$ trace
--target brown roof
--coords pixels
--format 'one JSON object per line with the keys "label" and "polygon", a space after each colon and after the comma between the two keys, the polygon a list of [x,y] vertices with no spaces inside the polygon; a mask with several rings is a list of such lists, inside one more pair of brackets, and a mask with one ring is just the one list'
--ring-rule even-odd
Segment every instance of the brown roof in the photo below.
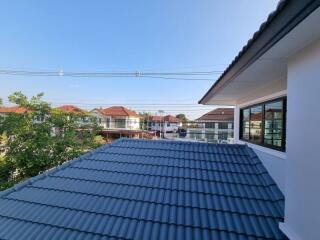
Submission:
{"label": "brown roof", "polygon": [[77,107],[73,105],[62,105],[64,106],[60,106],[55,109],[59,109],[67,112],[78,113],[85,113],[86,111]]}
{"label": "brown roof", "polygon": [[232,108],[218,108],[205,114],[196,120],[199,121],[233,121],[234,117],[234,109]]}
{"label": "brown roof", "polygon": [[122,106],[115,106],[104,109],[94,109],[97,111],[105,115],[110,116],[124,116],[141,117],[137,113],[129,109]]}
{"label": "brown roof", "polygon": [[148,119],[148,121],[157,122],[163,121],[163,117],[161,116],[149,116]]}
{"label": "brown roof", "polygon": [[182,121],[174,116],[170,115],[165,115],[167,116],[162,117],[164,116],[149,116],[148,119],[150,121],[156,122],[165,121],[172,123],[178,123]]}
{"label": "brown roof", "polygon": [[164,117],[164,120],[170,122],[175,123],[179,123],[182,121],[180,119],[176,117],[171,115],[168,115]]}
{"label": "brown roof", "polygon": [[16,106],[14,107],[0,107],[0,113],[17,113],[19,114],[28,112],[28,110],[27,109],[23,107]]}

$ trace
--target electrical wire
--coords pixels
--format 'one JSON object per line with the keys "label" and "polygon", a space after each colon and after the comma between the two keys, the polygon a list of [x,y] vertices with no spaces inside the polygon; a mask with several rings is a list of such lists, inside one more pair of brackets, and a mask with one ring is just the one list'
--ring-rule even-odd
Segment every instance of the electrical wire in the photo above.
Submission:
{"label": "electrical wire", "polygon": [[147,78],[160,79],[171,80],[194,81],[214,81],[214,79],[206,78],[198,78],[198,76],[210,76],[223,73],[220,71],[205,71],[183,72],[142,72],[138,71],[130,72],[70,72],[61,70],[59,71],[40,71],[22,70],[18,70],[0,69],[0,75],[26,76],[51,77],[65,77],[88,78],[126,78],[130,77],[139,78]]}

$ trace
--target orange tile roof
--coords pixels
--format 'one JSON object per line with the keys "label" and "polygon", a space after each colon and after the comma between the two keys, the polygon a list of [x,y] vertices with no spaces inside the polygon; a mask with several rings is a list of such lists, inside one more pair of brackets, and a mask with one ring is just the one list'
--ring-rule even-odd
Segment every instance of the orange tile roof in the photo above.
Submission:
{"label": "orange tile roof", "polygon": [[166,115],[164,118],[165,121],[175,123],[179,123],[182,121],[180,119],[174,116],[170,115]]}
{"label": "orange tile roof", "polygon": [[124,116],[141,117],[136,112],[122,106],[114,106],[104,109],[96,109],[96,110],[105,115],[110,116]]}
{"label": "orange tile roof", "polygon": [[149,121],[158,122],[163,121],[163,117],[161,116],[149,116],[148,119]]}
{"label": "orange tile roof", "polygon": [[64,106],[60,106],[55,109],[59,109],[67,112],[78,113],[85,113],[86,111],[77,107],[73,105],[62,105]]}
{"label": "orange tile roof", "polygon": [[0,113],[15,113],[20,114],[28,112],[28,110],[27,109],[23,107],[16,106],[14,107],[0,107]]}
{"label": "orange tile roof", "polygon": [[178,123],[182,121],[174,116],[170,115],[165,115],[167,116],[162,117],[164,116],[149,116],[148,120],[151,121],[158,122],[162,121],[166,121],[172,123]]}

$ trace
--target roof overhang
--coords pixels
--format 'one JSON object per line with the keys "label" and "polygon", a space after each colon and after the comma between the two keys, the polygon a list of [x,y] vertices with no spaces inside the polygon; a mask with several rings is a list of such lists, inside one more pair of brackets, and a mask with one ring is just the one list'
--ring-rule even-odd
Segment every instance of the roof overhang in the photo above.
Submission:
{"label": "roof overhang", "polygon": [[215,105],[235,105],[248,99],[261,96],[261,92],[266,95],[279,91],[287,90],[286,89],[287,58],[292,54],[298,51],[309,43],[320,38],[320,28],[317,26],[320,21],[320,0],[315,0],[293,1],[286,0],[280,2],[277,9],[260,28],[253,37],[219,78],[199,102],[200,104]]}

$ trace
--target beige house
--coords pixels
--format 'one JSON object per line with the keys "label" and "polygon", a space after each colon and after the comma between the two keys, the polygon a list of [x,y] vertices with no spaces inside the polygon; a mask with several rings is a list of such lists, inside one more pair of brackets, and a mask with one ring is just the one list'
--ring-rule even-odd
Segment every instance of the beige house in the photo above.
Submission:
{"label": "beige house", "polygon": [[140,130],[140,116],[135,112],[129,109],[122,106],[114,106],[107,108],[103,109],[101,108],[92,110],[91,113],[93,116],[97,117],[98,121],[98,124],[104,129],[112,129],[133,130]]}

